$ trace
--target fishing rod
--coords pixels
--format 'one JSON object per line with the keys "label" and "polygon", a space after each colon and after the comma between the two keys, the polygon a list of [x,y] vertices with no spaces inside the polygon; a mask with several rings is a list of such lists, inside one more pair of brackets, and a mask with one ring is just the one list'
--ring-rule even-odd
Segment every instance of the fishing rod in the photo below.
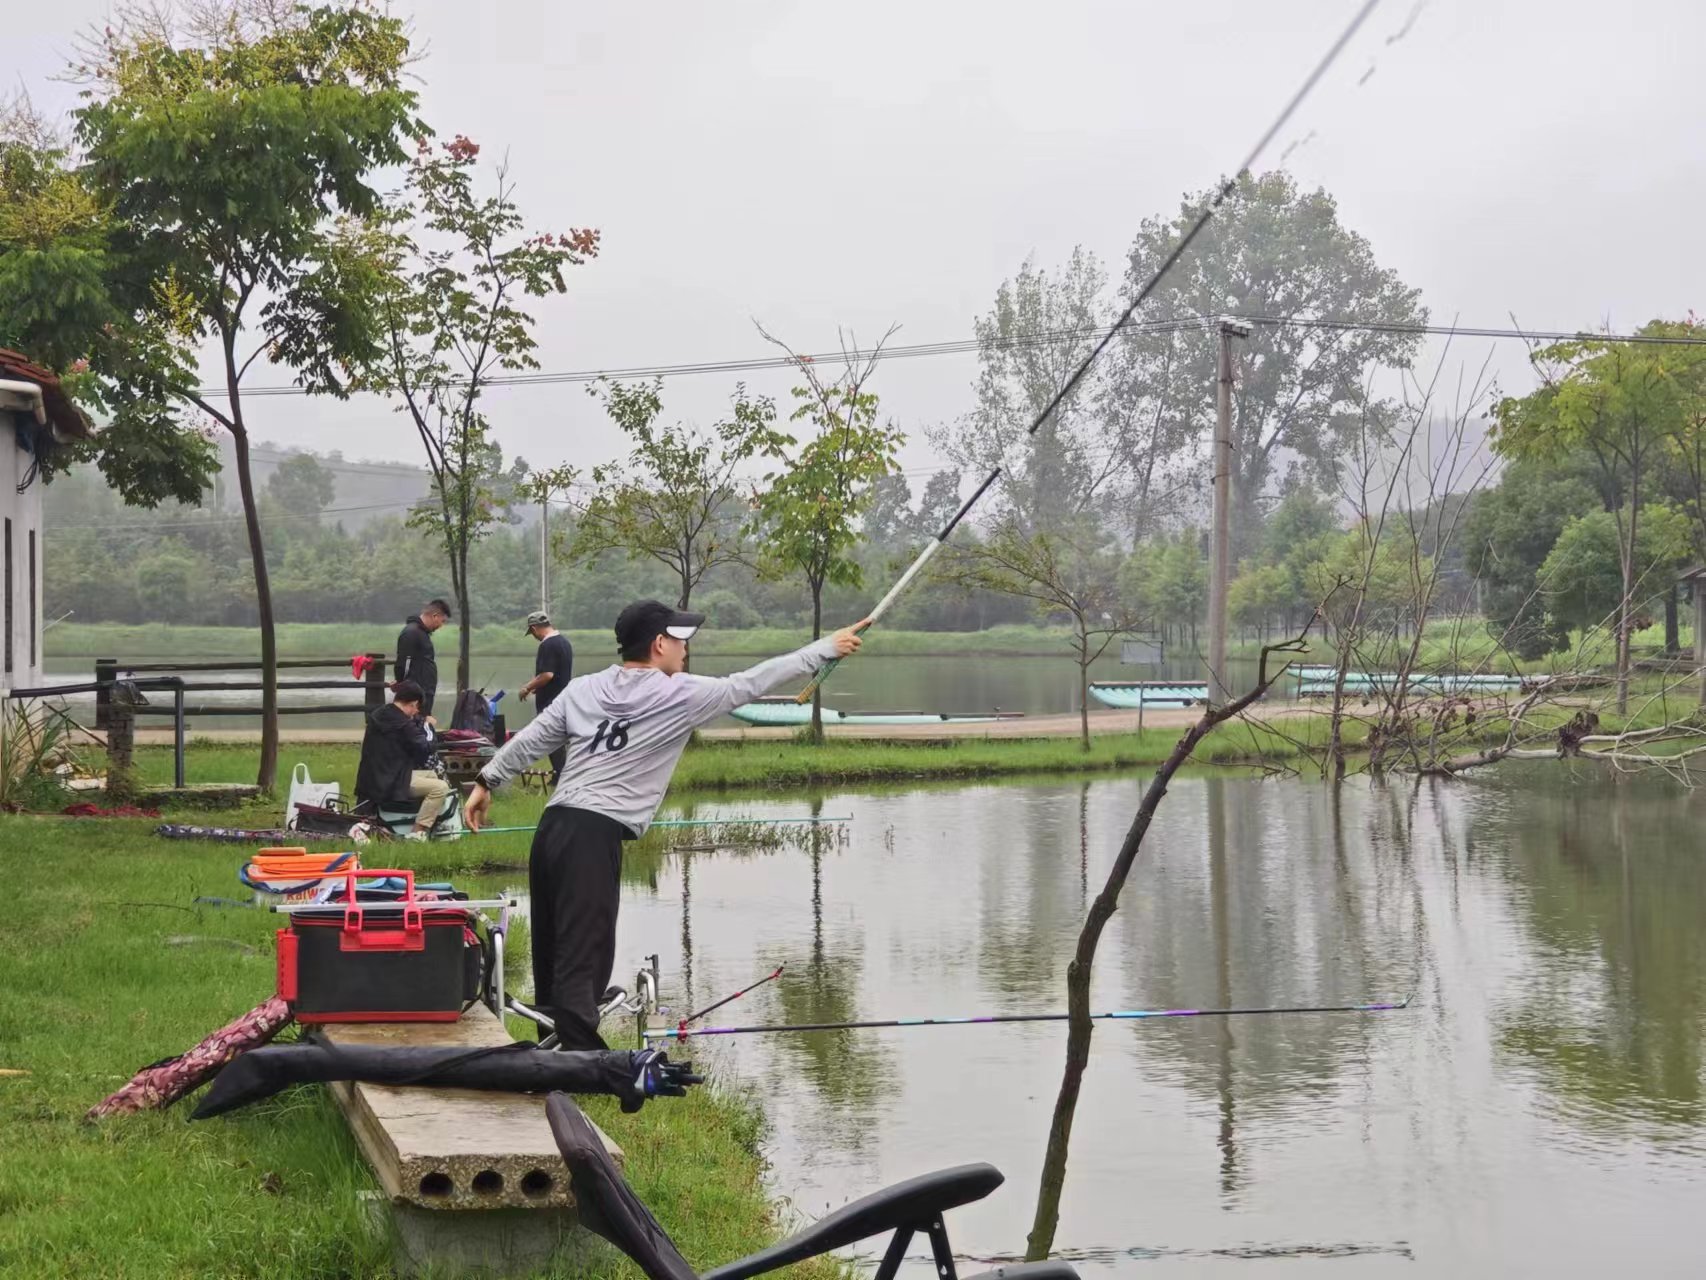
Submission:
{"label": "fishing rod", "polygon": [[686,1016],[679,1021],[677,1029],[678,1033],[683,1032],[689,1024],[763,986],[770,982],[779,979],[786,965],[779,964],[771,973],[753,982],[747,987],[721,999],[697,1011]]}
{"label": "fishing rod", "polygon": [[[686,827],[846,823],[853,820],[850,815],[831,817],[743,818],[723,818],[662,820],[650,823],[648,829]],[[532,832],[538,830],[537,824],[524,826],[481,827],[477,830],[463,833],[479,835],[502,833]]]}
{"label": "fishing rod", "polygon": [[[1176,245],[1129,302],[1122,313],[1081,362],[1028,427],[1025,438],[1033,437],[1072,393],[1104,350],[1108,347],[1237,188],[1238,175],[1253,169],[1258,160],[1380,1],[1367,0],[1244,159],[1221,184],[1215,194]],[[999,462],[922,551],[866,618],[860,632],[874,625],[942,546],[973,507],[1004,473]],[[795,702],[804,705],[839,664],[840,658],[830,658],[796,697]]]}
{"label": "fishing rod", "polygon": [[[1006,1023],[1065,1022],[1072,1016],[1067,1013],[1037,1013],[952,1017],[925,1017],[796,1024],[783,1024],[687,1029],[684,1021],[675,1028],[643,1031],[644,1039],[682,1039],[699,1036],[781,1033]],[[1407,994],[1402,1000],[1338,1005],[1132,1010],[1093,1013],[1090,1020],[1138,1020],[1142,1019],[1338,1013],[1372,1013],[1404,1010],[1413,998]]]}

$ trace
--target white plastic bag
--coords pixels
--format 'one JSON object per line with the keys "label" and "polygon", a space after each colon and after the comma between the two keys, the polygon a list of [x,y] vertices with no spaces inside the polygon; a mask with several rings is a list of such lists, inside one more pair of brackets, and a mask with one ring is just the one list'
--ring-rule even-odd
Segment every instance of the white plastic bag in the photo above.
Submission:
{"label": "white plastic bag", "polygon": [[319,784],[313,782],[306,764],[299,761],[294,767],[286,804],[285,827],[293,831],[297,825],[297,805],[323,806],[330,800],[341,800],[341,788],[338,782]]}

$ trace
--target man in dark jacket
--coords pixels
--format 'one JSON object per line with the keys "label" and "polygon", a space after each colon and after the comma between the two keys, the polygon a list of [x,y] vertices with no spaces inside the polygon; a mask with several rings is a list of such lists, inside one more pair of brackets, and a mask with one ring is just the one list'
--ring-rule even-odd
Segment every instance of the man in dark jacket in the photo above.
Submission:
{"label": "man in dark jacket", "polygon": [[422,691],[422,713],[433,725],[432,712],[438,681],[435,649],[431,635],[451,617],[451,608],[443,599],[434,599],[421,609],[420,613],[409,617],[398,638],[396,650],[396,679],[413,681]]}
{"label": "man in dark jacket", "polygon": [[356,783],[356,799],[376,805],[403,805],[420,800],[413,831],[406,838],[424,841],[450,798],[449,784],[435,772],[426,768],[434,750],[422,717],[423,690],[411,680],[398,680],[393,686],[393,701],[375,710],[369,718],[364,734]]}

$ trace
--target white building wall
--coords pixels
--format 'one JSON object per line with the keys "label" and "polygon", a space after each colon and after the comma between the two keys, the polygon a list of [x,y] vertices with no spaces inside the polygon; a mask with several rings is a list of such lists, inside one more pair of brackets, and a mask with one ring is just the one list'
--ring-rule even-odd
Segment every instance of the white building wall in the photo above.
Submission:
{"label": "white building wall", "polygon": [[[0,694],[14,687],[40,686],[43,682],[42,669],[43,597],[41,568],[43,549],[42,516],[42,482],[37,478],[21,495],[16,491],[34,459],[17,446],[13,415],[0,410],[0,521],[10,521],[10,600],[0,598],[0,630],[5,628],[5,614],[10,613],[10,667],[0,660]],[[0,593],[6,587],[5,563],[0,563]],[[0,556],[4,556],[5,544],[0,540]],[[0,539],[4,534],[4,524],[0,522]]]}

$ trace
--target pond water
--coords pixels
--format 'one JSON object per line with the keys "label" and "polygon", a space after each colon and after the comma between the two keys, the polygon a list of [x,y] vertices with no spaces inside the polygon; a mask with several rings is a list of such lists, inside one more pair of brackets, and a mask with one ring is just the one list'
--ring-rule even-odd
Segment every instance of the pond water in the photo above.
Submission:
{"label": "pond water", "polygon": [[[1700,835],[1706,802],[1658,779],[1614,778],[1582,764],[1511,765],[1462,783],[1384,786],[1210,776],[1175,782],[1100,948],[1092,1003],[1097,1009],[1353,1002],[1414,994],[1400,1013],[1098,1023],[1077,1120],[1056,1248],[1090,1276],[1130,1275],[1138,1265],[1193,1275],[1698,1275],[1706,1264],[1706,1239],[1695,1217],[1706,1194],[1706,855]],[[840,792],[741,811],[854,815],[844,836],[763,853],[679,852],[628,866],[617,979],[628,978],[648,951],[662,955],[665,999],[679,1011],[722,997],[785,962],[785,976],[711,1017],[719,1025],[1062,1010],[1066,957],[1137,802],[1141,778],[1030,785],[922,788],[881,794]],[[769,1116],[773,1188],[812,1216],[890,1181],[968,1160],[990,1160],[1008,1176],[1004,1188],[949,1220],[957,1252],[984,1261],[1023,1252],[1065,1043],[1062,1025],[1028,1024],[731,1037],[692,1045],[726,1080],[757,1092]],[[931,1273],[919,1248],[909,1274]]]}
{"label": "pond water", "polygon": [[[850,710],[916,709],[933,712],[1015,711],[1036,715],[1078,710],[1078,670],[1064,647],[1060,657],[884,657],[867,655],[841,666],[825,687],[826,705]],[[473,660],[474,679],[489,692],[510,691],[500,706],[510,728],[521,728],[532,716],[531,703],[520,703],[513,692],[534,674],[533,659],[512,656]],[[1092,665],[1092,679],[1202,678],[1202,664],[1193,656],[1170,656],[1166,663],[1140,668],[1120,665],[1117,651]],[[283,692],[282,705],[361,701],[360,685],[350,679],[348,691]],[[292,714],[283,719],[289,728],[359,727],[359,718],[350,714]],[[69,660],[50,660],[46,684],[85,682],[93,678],[93,666]],[[258,717],[221,716],[189,717],[190,731],[255,729]],[[720,676],[756,664],[761,657],[696,657],[694,670]],[[191,704],[254,705],[259,699],[255,692],[212,691],[188,696]],[[438,707],[446,721],[454,700],[454,659],[442,663]],[[334,680],[348,675],[347,670],[283,671],[281,680]],[[238,682],[258,680],[255,672],[196,672],[193,678]],[[93,701],[92,696],[73,700],[77,716],[92,723]],[[594,666],[590,654],[579,657],[582,675],[605,666],[607,655],[599,654]],[[1236,676],[1254,678],[1255,663],[1232,663]],[[170,694],[149,692],[150,702],[170,708]],[[149,717],[144,724],[169,727],[170,717]],[[738,727],[739,722],[727,718],[722,724]]]}

